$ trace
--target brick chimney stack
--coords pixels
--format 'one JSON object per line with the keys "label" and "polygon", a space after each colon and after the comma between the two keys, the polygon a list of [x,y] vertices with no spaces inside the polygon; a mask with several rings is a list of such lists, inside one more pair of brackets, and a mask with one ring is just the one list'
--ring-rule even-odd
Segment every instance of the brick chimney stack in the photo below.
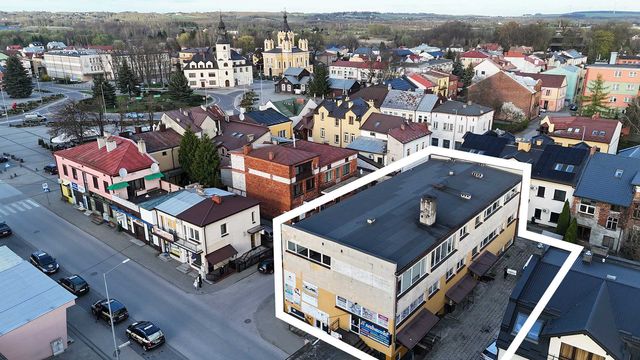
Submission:
{"label": "brick chimney stack", "polygon": [[269,160],[273,160],[275,157],[275,155],[273,151],[270,151],[268,155],[269,156]]}
{"label": "brick chimney stack", "polygon": [[243,146],[243,153],[244,155],[248,155],[252,150],[252,145],[250,144],[246,144],[248,145]]}
{"label": "brick chimney stack", "polygon": [[218,195],[213,195],[211,198],[213,202],[217,204],[221,204],[222,202],[222,197]]}

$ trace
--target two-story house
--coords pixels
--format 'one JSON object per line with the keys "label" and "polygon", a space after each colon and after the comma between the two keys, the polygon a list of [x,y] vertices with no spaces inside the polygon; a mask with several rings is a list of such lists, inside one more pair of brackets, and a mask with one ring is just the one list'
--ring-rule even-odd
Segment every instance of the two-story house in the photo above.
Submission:
{"label": "two-story house", "polygon": [[[425,95],[423,91],[409,91],[395,90],[389,90],[380,108],[380,111],[385,114],[403,117],[404,118],[410,121],[417,121],[416,112],[425,96],[430,95],[437,96],[434,94],[429,94]],[[424,113],[427,109],[421,109]],[[432,101],[430,101],[431,106],[433,106]]]}
{"label": "two-story house", "polygon": [[555,112],[560,111],[564,108],[567,92],[567,81],[565,75],[560,75],[537,73],[533,73],[517,72],[516,74],[541,81],[541,89],[540,108],[548,111]]}
{"label": "two-story house", "polygon": [[[481,80],[468,87],[467,91],[468,99],[476,103],[494,108],[494,110],[498,110],[505,103],[510,102],[524,112],[526,118],[530,119],[539,115],[542,82],[528,77],[520,76],[502,71]],[[503,114],[496,114],[496,118],[507,120]]]}
{"label": "two-story house", "polygon": [[520,176],[510,172],[466,162],[453,162],[435,158],[352,196],[317,214],[292,225],[283,225],[283,243],[284,302],[277,305],[293,317],[332,334],[351,345],[360,344],[358,348],[378,358],[391,359],[400,358],[411,351],[431,330],[442,316],[464,301],[477,283],[477,278],[486,274],[515,237],[520,188]]}
{"label": "two-story house", "polygon": [[291,138],[293,133],[292,120],[279,112],[272,108],[267,108],[263,110],[253,111],[243,113],[241,110],[240,119],[242,121],[252,122],[267,127],[268,127],[272,137],[286,138],[287,139]]}
{"label": "two-story house", "polygon": [[138,147],[155,159],[158,164],[160,171],[165,175],[164,179],[177,184],[181,183],[181,175],[184,173],[180,166],[179,159],[179,150],[182,136],[172,129],[167,129],[164,124],[160,124],[157,131],[137,132],[131,135],[130,138],[137,143]]}
{"label": "two-story house", "polygon": [[558,117],[546,116],[541,120],[540,130],[542,134],[546,134],[552,138],[555,142],[564,146],[571,146],[583,142],[597,149],[597,151],[615,154],[617,151],[622,129],[622,123],[617,120],[600,118],[596,116],[592,117]]}
{"label": "two-story house", "polygon": [[313,141],[317,143],[324,143],[339,147],[346,147],[359,135],[361,126],[368,118],[373,113],[379,112],[373,105],[373,101],[368,102],[362,99],[352,99],[346,97],[343,99],[325,100],[320,103],[313,113]]}
{"label": "two-story house", "polygon": [[432,132],[431,145],[447,148],[459,148],[464,140],[464,135],[468,132],[476,134],[482,134],[491,129],[493,122],[494,110],[490,107],[470,102],[465,103],[457,101],[446,101],[433,108],[427,121]]}

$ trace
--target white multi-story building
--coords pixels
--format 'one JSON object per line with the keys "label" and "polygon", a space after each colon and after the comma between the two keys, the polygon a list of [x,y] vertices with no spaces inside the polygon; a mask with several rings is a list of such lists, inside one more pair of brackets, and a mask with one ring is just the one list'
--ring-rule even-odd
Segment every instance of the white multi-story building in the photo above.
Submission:
{"label": "white multi-story building", "polygon": [[107,79],[114,80],[114,72],[111,55],[106,53],[102,53],[95,50],[87,49],[81,49],[79,50],[64,50],[50,51],[44,54],[44,63],[48,75],[54,79],[67,79],[75,81],[91,81],[95,76],[102,75]]}
{"label": "white multi-story building", "polygon": [[194,55],[190,61],[185,64],[183,71],[185,76],[188,79],[190,88],[225,88],[253,84],[253,72],[251,63],[245,58],[239,55],[236,51],[232,50],[224,22],[220,19],[218,27],[218,34],[215,48],[215,52],[201,53]]}
{"label": "white multi-story building", "polygon": [[464,140],[464,135],[468,132],[478,134],[482,134],[491,128],[494,114],[494,110],[488,107],[472,103],[464,103],[457,101],[447,101],[434,108],[428,119],[423,117],[424,121],[429,122],[429,128],[432,132],[431,141],[431,145],[438,146],[451,149],[458,148]]}
{"label": "white multi-story building", "polygon": [[383,70],[385,69],[386,65],[385,63],[376,61],[349,61],[339,60],[332,63],[329,67],[329,77],[333,79],[346,79],[355,80],[361,82],[376,82],[381,78]]}

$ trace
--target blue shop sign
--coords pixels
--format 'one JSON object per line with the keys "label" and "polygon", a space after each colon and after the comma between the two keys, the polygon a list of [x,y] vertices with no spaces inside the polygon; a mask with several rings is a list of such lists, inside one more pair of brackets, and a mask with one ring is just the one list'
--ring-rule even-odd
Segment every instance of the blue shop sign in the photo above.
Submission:
{"label": "blue shop sign", "polygon": [[364,336],[368,337],[374,340],[387,346],[390,346],[391,338],[391,334],[385,329],[366,320],[361,318],[360,321],[360,334]]}

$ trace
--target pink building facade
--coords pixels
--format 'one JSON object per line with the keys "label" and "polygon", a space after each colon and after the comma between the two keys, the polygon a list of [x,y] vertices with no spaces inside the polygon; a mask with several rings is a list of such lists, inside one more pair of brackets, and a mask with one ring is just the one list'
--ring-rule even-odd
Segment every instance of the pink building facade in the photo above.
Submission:
{"label": "pink building facade", "polygon": [[608,94],[608,106],[612,109],[618,111],[624,111],[634,98],[640,95],[640,64],[594,64],[587,67],[584,81],[583,92],[584,97],[590,95],[589,87],[597,78],[600,74],[604,82],[605,90]]}

